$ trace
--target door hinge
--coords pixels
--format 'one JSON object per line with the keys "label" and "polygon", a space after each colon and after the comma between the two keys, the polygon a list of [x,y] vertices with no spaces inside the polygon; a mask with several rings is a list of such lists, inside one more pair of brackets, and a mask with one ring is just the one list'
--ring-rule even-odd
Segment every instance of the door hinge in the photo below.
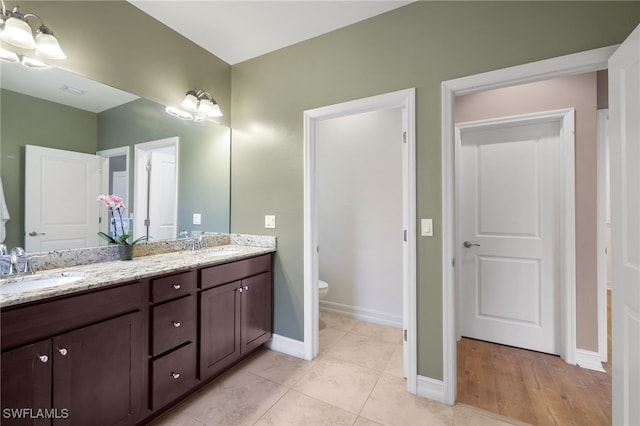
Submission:
{"label": "door hinge", "polygon": [[452,261],[452,267],[455,267],[455,258],[453,258]]}
{"label": "door hinge", "polygon": [[407,141],[407,133],[405,130],[403,133],[403,142],[406,143]]}
{"label": "door hinge", "polygon": [[407,242],[408,234],[407,235],[407,230],[404,230],[403,233],[403,238],[405,242]]}
{"label": "door hinge", "polygon": [[98,223],[101,224],[102,222],[102,217],[98,217]]}
{"label": "door hinge", "polygon": [[407,333],[408,335],[407,330],[408,329],[404,329],[404,341],[407,342],[408,340]]}
{"label": "door hinge", "polygon": [[150,226],[150,221],[149,219],[145,219],[144,221],[144,225],[145,227]]}

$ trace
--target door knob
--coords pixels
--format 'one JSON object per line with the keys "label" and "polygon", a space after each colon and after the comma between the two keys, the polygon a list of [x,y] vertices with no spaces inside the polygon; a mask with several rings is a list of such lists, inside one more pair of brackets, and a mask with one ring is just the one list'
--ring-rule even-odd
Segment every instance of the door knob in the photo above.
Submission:
{"label": "door knob", "polygon": [[465,248],[469,248],[473,246],[479,246],[481,245],[476,243],[472,243],[469,241],[465,241],[463,244],[463,245]]}
{"label": "door knob", "polygon": [[32,231],[31,233],[30,231],[28,235],[34,237],[40,235],[46,235],[46,233],[39,233],[35,231]]}

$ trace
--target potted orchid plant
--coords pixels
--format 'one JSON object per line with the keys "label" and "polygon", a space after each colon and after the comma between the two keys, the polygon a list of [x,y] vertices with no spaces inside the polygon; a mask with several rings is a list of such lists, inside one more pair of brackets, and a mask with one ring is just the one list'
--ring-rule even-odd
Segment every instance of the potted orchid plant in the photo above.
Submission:
{"label": "potted orchid plant", "polygon": [[[113,235],[110,235],[103,232],[98,232],[98,236],[99,236],[110,244],[117,245],[119,246],[120,255],[122,260],[131,260],[132,258],[133,245],[141,241],[147,240],[149,237],[143,236],[131,242],[128,241],[130,235],[124,230],[123,219],[123,212],[126,208],[122,198],[114,194],[109,195],[99,195],[96,201],[101,202],[108,208],[110,217],[110,223],[113,224]],[[119,236],[118,229],[116,222],[119,222],[121,232]],[[116,211],[120,219],[117,221],[116,219]]]}

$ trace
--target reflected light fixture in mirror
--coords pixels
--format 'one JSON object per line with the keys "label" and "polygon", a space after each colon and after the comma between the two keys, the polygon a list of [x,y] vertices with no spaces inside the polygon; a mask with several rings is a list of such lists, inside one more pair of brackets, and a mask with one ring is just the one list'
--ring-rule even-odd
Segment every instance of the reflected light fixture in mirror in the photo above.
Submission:
{"label": "reflected light fixture in mirror", "polygon": [[[35,49],[35,54],[39,57],[46,59],[54,59],[59,60],[66,59],[66,56],[52,32],[38,15],[31,13],[22,14],[17,4],[10,13],[7,10],[4,1],[0,0],[1,5],[0,28],[0,39],[4,42],[19,48],[31,50]],[[27,20],[30,16],[36,18],[40,21],[40,25],[36,31],[36,37],[33,36],[33,30]],[[6,49],[2,49],[0,59],[16,62],[15,58],[21,55],[16,55],[9,59],[4,59],[10,55],[5,54]]]}
{"label": "reflected light fixture in mirror", "polygon": [[166,112],[181,119],[199,121],[203,121],[209,119],[218,118],[223,116],[221,109],[213,97],[207,92],[197,89],[186,92],[185,98],[181,103],[182,109],[172,106],[166,107]]}

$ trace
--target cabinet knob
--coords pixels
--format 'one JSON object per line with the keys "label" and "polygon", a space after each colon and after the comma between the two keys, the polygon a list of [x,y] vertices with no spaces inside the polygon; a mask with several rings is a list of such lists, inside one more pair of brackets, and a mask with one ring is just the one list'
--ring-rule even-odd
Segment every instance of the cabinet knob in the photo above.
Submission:
{"label": "cabinet knob", "polygon": [[48,361],[48,356],[46,355],[41,355],[38,357],[41,362],[43,363],[47,363]]}
{"label": "cabinet knob", "polygon": [[173,379],[177,379],[176,380],[180,378],[180,373],[172,372],[171,373],[171,377],[172,375]]}
{"label": "cabinet knob", "polygon": [[172,285],[175,290],[180,290],[181,288],[181,284],[174,284]]}
{"label": "cabinet knob", "polygon": [[246,285],[242,288],[246,291],[249,289],[249,286]]}
{"label": "cabinet knob", "polygon": [[61,356],[66,356],[68,354],[68,350],[65,348],[58,348],[58,352],[59,352]]}
{"label": "cabinet knob", "polygon": [[237,288],[236,287],[236,291],[240,293],[244,292],[243,291],[243,288],[241,287]]}
{"label": "cabinet knob", "polygon": [[177,321],[172,321],[172,325],[176,328],[180,327],[181,325],[181,323]]}

